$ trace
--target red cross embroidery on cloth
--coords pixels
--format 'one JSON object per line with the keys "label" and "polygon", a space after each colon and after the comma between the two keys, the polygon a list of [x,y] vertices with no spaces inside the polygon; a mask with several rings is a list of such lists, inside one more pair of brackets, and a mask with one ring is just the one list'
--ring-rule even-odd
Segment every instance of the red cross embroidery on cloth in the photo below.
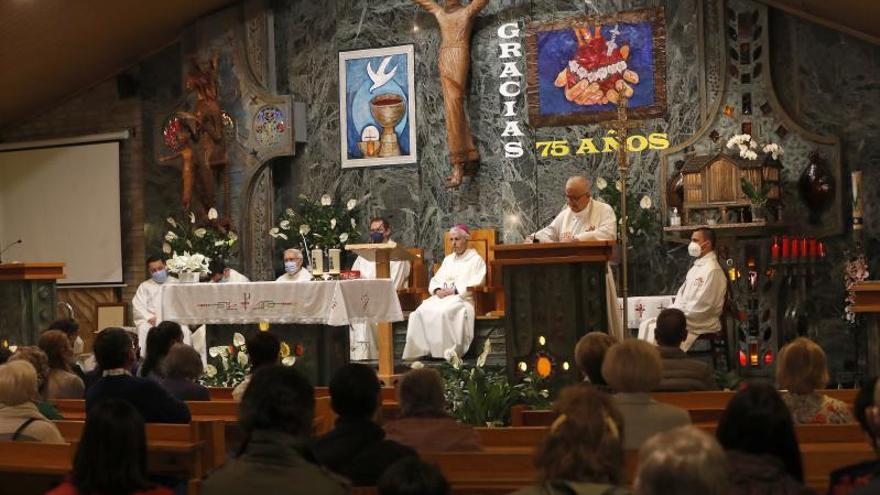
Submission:
{"label": "red cross embroidery on cloth", "polygon": [[635,312],[639,314],[639,319],[643,319],[643,314],[646,310],[646,308],[640,301],[634,309]]}
{"label": "red cross embroidery on cloth", "polygon": [[247,310],[249,305],[250,305],[251,294],[247,292],[246,292],[244,293],[243,294],[243,299],[241,303],[242,308],[246,311]]}

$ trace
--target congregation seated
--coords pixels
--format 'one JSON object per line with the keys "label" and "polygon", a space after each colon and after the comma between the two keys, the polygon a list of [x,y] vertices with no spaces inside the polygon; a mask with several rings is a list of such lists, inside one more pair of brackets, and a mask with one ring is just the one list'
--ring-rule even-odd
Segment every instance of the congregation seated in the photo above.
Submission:
{"label": "congregation seated", "polygon": [[283,493],[287,495],[326,495],[347,494],[349,490],[347,482],[314,463],[309,448],[309,437],[312,427],[315,404],[314,390],[305,377],[292,367],[273,365],[261,367],[253,376],[241,401],[238,424],[246,436],[239,455],[209,476],[202,485],[201,495],[250,495]]}
{"label": "congregation seated", "polygon": [[0,365],[0,439],[5,440],[32,441],[50,443],[66,443],[56,426],[39,411],[34,401],[39,398],[38,391],[37,373],[33,366],[26,360],[16,360]]}
{"label": "congregation seated", "polygon": [[88,414],[74,459],[72,472],[62,484],[45,495],[172,495],[172,490],[157,486],[149,481],[146,471],[147,455],[144,419],[131,404],[123,400],[109,399],[94,407]]}
{"label": "congregation seated", "polygon": [[417,457],[407,457],[398,461],[388,468],[378,481],[378,489],[379,495],[448,495],[452,493],[451,487],[440,469],[421,460]]}
{"label": "congregation seated", "polygon": [[[828,493],[835,495],[850,495],[858,489],[873,482],[874,489],[865,493],[880,493],[880,482],[874,481],[880,479],[880,458],[838,468],[830,474],[830,479]],[[876,406],[880,403],[880,388],[878,378],[873,378],[863,385],[859,390],[854,402],[854,415],[867,437],[872,448],[880,457],[880,415]]]}
{"label": "congregation seated", "polygon": [[834,424],[851,423],[855,421],[847,405],[841,401],[815,391],[828,385],[829,377],[825,353],[819,345],[804,337],[799,337],[788,344],[780,351],[777,363],[776,378],[780,389],[785,391],[783,398],[797,424]]}
{"label": "congregation seated", "polygon": [[693,426],[684,426],[655,435],[646,441],[640,450],[638,466],[634,487],[636,495],[675,495],[679,494],[718,495],[727,495],[729,491],[729,475],[725,454],[715,439],[707,433]]}
{"label": "congregation seated", "polygon": [[[84,348],[84,343],[82,339],[79,335],[79,324],[74,318],[56,320],[51,323],[47,330],[60,330],[66,335],[71,345],[75,361],[83,352]],[[71,365],[72,372],[84,380],[84,371],[78,363],[74,361]]]}
{"label": "congregation seated", "polygon": [[386,469],[396,461],[405,457],[416,457],[417,453],[411,448],[385,438],[385,432],[373,419],[381,403],[381,385],[375,371],[370,367],[360,364],[348,364],[335,372],[329,384],[331,405],[337,416],[334,429],[316,440],[314,444],[315,455],[322,465],[348,478],[354,486],[376,486],[378,479]]}
{"label": "congregation seated", "polygon": [[623,481],[623,470],[624,456],[623,441],[625,420],[609,396],[583,383],[563,388],[553,408],[558,414],[546,438],[537,448],[534,461],[539,477],[537,485],[517,490],[513,495],[614,494],[625,494],[631,492],[619,487]]}
{"label": "congregation seated", "polygon": [[174,397],[182,401],[207,401],[211,399],[209,390],[197,382],[203,371],[203,364],[199,353],[191,347],[181,343],[176,343],[170,349],[162,364],[164,378],[160,380],[161,385]]}
{"label": "congregation seated", "polygon": [[66,399],[83,399],[85,388],[83,380],[73,372],[73,366],[74,356],[73,349],[66,334],[58,330],[50,330],[42,333],[38,340],[38,346],[47,356],[49,370],[46,381],[44,396],[45,400]]}
{"label": "congregation seated", "polygon": [[446,413],[446,403],[444,393],[444,383],[439,371],[431,368],[413,369],[405,374],[400,381],[398,388],[401,413],[399,419],[386,423],[384,428],[388,439],[410,447],[420,452],[473,451],[482,449],[478,433],[470,426],[460,423]]}
{"label": "congregation seated", "polygon": [[103,330],[97,336],[94,343],[94,351],[102,376],[86,392],[86,410],[89,415],[91,410],[103,401],[111,399],[121,399],[129,401],[138,411],[147,423],[188,423],[191,419],[190,412],[185,404],[171,396],[158,382],[145,378],[132,376],[129,370],[136,359],[135,348],[132,340],[123,328],[112,327]]}
{"label": "congregation seated", "polygon": [[814,493],[803,485],[804,477],[800,450],[791,415],[778,392],[770,385],[750,382],[730,400],[720,419],[716,433],[719,442],[726,451],[729,468],[732,495],[763,493],[785,495]]}
{"label": "congregation seated", "polygon": [[138,376],[152,379],[157,381],[164,377],[162,363],[171,348],[174,344],[183,342],[183,332],[181,326],[175,322],[167,321],[163,321],[156,326],[151,328],[147,333],[145,357],[138,371]]}
{"label": "congregation seated", "polygon": [[18,348],[14,354],[9,358],[9,362],[21,360],[25,361],[31,364],[36,372],[38,388],[37,396],[34,401],[40,413],[50,420],[64,419],[52,403],[45,400],[45,391],[49,373],[48,357],[39,347],[33,346],[26,346]]}
{"label": "congregation seated", "polygon": [[475,310],[473,304],[473,296],[467,288],[483,284],[487,270],[486,263],[475,249],[467,247],[471,232],[466,225],[458,224],[448,230],[453,252],[444,258],[440,267],[431,279],[428,290],[432,295],[427,299],[409,316],[405,346],[401,357],[406,360],[415,359],[428,355],[434,358],[445,358],[451,351],[460,356],[464,355],[470,346],[474,335]]}
{"label": "congregation seated", "polygon": [[662,363],[662,378],[655,390],[667,392],[678,391],[684,392],[689,391],[714,390],[718,388],[714,376],[713,369],[706,363],[696,359],[689,358],[685,352],[681,350],[681,346],[687,337],[686,318],[683,312],[676,308],[667,308],[660,312],[656,322],[655,337]]}
{"label": "congregation seated", "polygon": [[232,395],[234,400],[241,401],[252,377],[260,368],[279,363],[281,346],[278,337],[271,333],[261,331],[247,338],[246,345],[250,366],[250,372],[233,390]]}
{"label": "congregation seated", "polygon": [[599,331],[595,331],[586,334],[580,338],[575,347],[575,361],[579,371],[585,382],[589,383],[601,391],[608,393],[610,390],[601,372],[603,362],[608,349],[618,342],[613,336]]}
{"label": "congregation seated", "polygon": [[653,400],[649,394],[656,388],[662,377],[662,364],[659,352],[656,347],[642,340],[630,339],[614,345],[607,352],[602,368],[602,375],[615,393],[613,397],[614,403],[623,416],[626,432],[623,438],[624,447],[629,450],[639,449],[646,440],[654,434],[691,424],[690,416],[686,410]]}

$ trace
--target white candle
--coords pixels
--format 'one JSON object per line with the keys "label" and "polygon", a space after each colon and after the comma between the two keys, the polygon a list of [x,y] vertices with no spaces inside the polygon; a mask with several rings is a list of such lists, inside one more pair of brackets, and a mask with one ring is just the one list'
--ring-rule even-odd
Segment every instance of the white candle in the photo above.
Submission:
{"label": "white candle", "polygon": [[321,249],[316,248],[311,251],[313,265],[312,270],[313,275],[322,275],[324,270],[323,269],[323,254]]}
{"label": "white candle", "polygon": [[338,275],[340,272],[340,256],[341,250],[336,248],[332,248],[334,249],[329,249],[330,265],[329,273],[331,274]]}

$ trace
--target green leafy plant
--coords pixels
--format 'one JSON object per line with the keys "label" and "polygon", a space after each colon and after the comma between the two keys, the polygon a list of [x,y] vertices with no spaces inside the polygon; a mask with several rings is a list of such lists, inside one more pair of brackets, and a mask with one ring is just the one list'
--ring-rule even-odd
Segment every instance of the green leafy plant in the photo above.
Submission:
{"label": "green leafy plant", "polygon": [[182,221],[171,216],[167,217],[168,230],[165,235],[162,250],[166,255],[181,254],[185,252],[193,254],[198,253],[211,260],[219,259],[227,261],[237,253],[238,235],[231,228],[220,221],[216,210],[211,208],[208,213],[206,222],[197,224],[196,215],[192,212],[185,213]]}
{"label": "green leafy plant", "polygon": [[[654,206],[650,196],[629,193],[627,197],[628,237],[631,246],[653,245],[652,238],[660,236],[660,224],[657,210]],[[616,182],[612,188],[603,177],[598,177],[595,182],[596,191],[596,197],[610,205],[614,210],[620,227],[622,217],[620,207],[621,199],[620,182]]]}
{"label": "green leafy plant", "polygon": [[459,421],[476,426],[497,426],[510,424],[510,407],[519,404],[524,404],[535,408],[544,409],[550,406],[549,391],[543,387],[543,379],[534,374],[527,375],[520,383],[512,383],[504,371],[488,369],[484,366],[486,358],[492,347],[488,340],[475,366],[464,365],[460,358],[452,351],[447,352],[447,361],[438,368],[445,382],[447,403],[450,409],[450,414]]}
{"label": "green leafy plant", "polygon": [[[346,244],[359,239],[358,219],[359,207],[368,196],[363,197],[359,200],[353,198],[344,203],[334,202],[330,195],[325,194],[317,202],[301,194],[297,210],[287,207],[280,217],[278,225],[269,230],[269,234],[285,248],[297,248],[305,251],[316,247],[321,249],[342,248]],[[308,246],[303,245],[304,237]]]}
{"label": "green leafy plant", "polygon": [[[245,337],[237,331],[233,336],[232,344],[228,346],[213,346],[208,351],[208,362],[199,381],[202,385],[213,387],[234,387],[241,383],[251,370],[250,361],[245,342]],[[281,363],[286,366],[293,366],[296,362],[297,358],[304,353],[303,345],[297,344],[292,348],[286,342],[282,342],[280,350]]]}
{"label": "green leafy plant", "polygon": [[749,180],[742,176],[741,181],[741,187],[743,191],[749,199],[752,204],[756,206],[765,206],[769,200],[769,196],[770,186],[765,184],[761,191],[759,193],[754,185]]}

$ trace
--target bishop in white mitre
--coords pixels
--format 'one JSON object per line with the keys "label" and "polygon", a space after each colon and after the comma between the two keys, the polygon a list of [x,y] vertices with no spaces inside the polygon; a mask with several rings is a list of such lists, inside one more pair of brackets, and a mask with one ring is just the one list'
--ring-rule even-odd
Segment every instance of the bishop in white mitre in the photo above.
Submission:
{"label": "bishop in white mitre", "polygon": [[[350,327],[350,357],[351,361],[378,359],[378,323],[352,323]],[[390,263],[390,274],[396,290],[407,287],[411,266],[409,261],[393,260]],[[379,217],[373,219],[370,224],[370,239],[372,243],[385,243],[390,241],[391,231],[390,223],[384,218]],[[367,260],[359,255],[350,270],[360,272],[360,279],[376,279],[376,266],[375,262]]]}
{"label": "bishop in white mitre", "polygon": [[[592,198],[590,189],[591,181],[584,176],[573,176],[568,179],[565,186],[567,205],[547,227],[526,238],[527,243],[535,240],[542,242],[605,241],[617,241],[617,220],[614,210],[610,205]],[[606,266],[606,311],[609,321],[608,333],[621,341],[624,337],[621,318],[617,308],[617,294],[615,280],[610,268]]]}
{"label": "bishop in white mitre", "polygon": [[[167,270],[163,260],[151,257],[147,261],[147,270],[150,278],[140,284],[132,301],[133,314],[138,336],[138,343],[142,358],[145,354],[147,335],[150,329],[160,323],[157,316],[159,312],[161,303],[161,292],[163,285],[177,283],[177,279],[168,276]],[[185,344],[192,345],[191,334],[187,326],[182,326]]]}
{"label": "bishop in white mitre", "polygon": [[436,358],[443,358],[453,350],[459,357],[467,351],[473,339],[475,314],[472,298],[466,288],[483,284],[486,274],[486,263],[475,250],[467,247],[470,234],[466,226],[460,224],[452,227],[449,232],[453,253],[445,257],[440,267],[430,281],[429,290],[433,295],[427,299],[409,316],[405,348],[402,357],[407,360],[429,355]]}
{"label": "bishop in white mitre", "polygon": [[[696,259],[688,272],[684,283],[677,292],[674,303],[670,307],[679,309],[686,315],[688,336],[681,346],[682,350],[687,351],[701,334],[718,332],[721,328],[720,317],[722,313],[726,295],[727,283],[726,276],[717,259],[715,249],[715,233],[708,228],[694,230],[688,249],[688,254]],[[653,343],[656,318],[644,320],[640,325],[639,338]]]}

